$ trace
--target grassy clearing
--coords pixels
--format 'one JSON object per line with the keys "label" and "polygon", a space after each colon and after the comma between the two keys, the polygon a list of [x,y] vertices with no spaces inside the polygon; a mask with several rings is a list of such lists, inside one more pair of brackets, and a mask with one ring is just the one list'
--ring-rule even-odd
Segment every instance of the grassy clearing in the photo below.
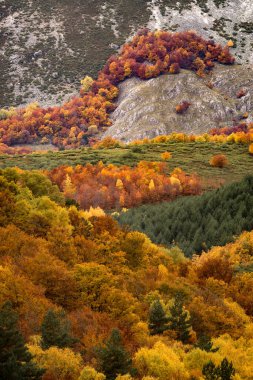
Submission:
{"label": "grassy clearing", "polygon": [[[97,150],[89,148],[84,148],[77,150],[72,150],[56,152],[50,152],[43,154],[35,153],[27,155],[8,156],[4,155],[0,156],[0,168],[17,166],[23,169],[51,169],[61,165],[75,166],[89,163],[94,164],[102,160],[104,164],[126,165],[133,166],[142,160],[151,161],[162,161],[161,157],[161,153],[168,151],[172,153],[172,159],[168,161],[169,170],[172,171],[175,167],[179,167],[189,173],[196,173],[201,176],[204,180],[206,188],[212,187],[216,184],[224,183],[228,183],[241,180],[245,175],[253,173],[253,157],[248,154],[248,145],[234,144],[194,143],[172,142],[154,145],[146,145],[135,147],[129,147],[111,149]],[[209,161],[212,155],[221,153],[225,154],[229,161],[229,165],[224,168],[214,168],[209,165]]]}

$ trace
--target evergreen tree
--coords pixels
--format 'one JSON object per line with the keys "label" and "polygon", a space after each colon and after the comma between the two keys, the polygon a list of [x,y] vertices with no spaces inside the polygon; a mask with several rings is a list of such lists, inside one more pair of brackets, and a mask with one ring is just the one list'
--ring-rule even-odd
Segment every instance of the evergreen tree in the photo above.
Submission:
{"label": "evergreen tree", "polygon": [[230,364],[226,358],[224,358],[219,366],[216,367],[212,361],[210,361],[206,364],[203,366],[202,373],[205,379],[206,380],[232,380],[235,374],[235,370],[231,361]]}
{"label": "evergreen tree", "polygon": [[129,373],[133,374],[132,361],[129,355],[122,344],[122,341],[120,333],[118,329],[114,329],[110,337],[105,344],[105,346],[97,348],[96,350],[99,366],[99,370],[106,375],[106,380],[114,380],[119,374],[122,375]]}
{"label": "evergreen tree", "polygon": [[219,347],[214,348],[212,342],[209,336],[204,335],[200,337],[195,345],[195,347],[199,348],[207,352],[213,352],[213,353],[218,351],[219,349]]}
{"label": "evergreen tree", "polygon": [[166,314],[160,301],[161,300],[157,300],[152,303],[152,304],[149,311],[149,324],[148,326],[150,331],[150,335],[162,334],[164,331],[168,330],[168,322],[169,320],[167,316],[166,318]]}
{"label": "evergreen tree", "polygon": [[183,298],[182,296],[179,292],[175,297],[174,305],[169,308],[171,316],[169,318],[169,323],[170,321],[169,327],[170,329],[175,331],[177,335],[177,339],[186,344],[189,339],[191,326],[190,319],[187,312],[184,309],[183,302]]}
{"label": "evergreen tree", "polygon": [[17,327],[18,317],[14,311],[10,302],[6,302],[2,307],[0,311],[0,380],[38,380],[42,378],[44,371],[36,366],[32,361],[32,356],[27,349],[23,338]]}
{"label": "evergreen tree", "polygon": [[212,361],[210,360],[208,363],[203,366],[202,373],[204,377],[205,380],[220,380],[219,373],[218,369]]}
{"label": "evergreen tree", "polygon": [[41,345],[43,349],[47,349],[52,346],[56,346],[60,348],[71,347],[76,341],[70,334],[70,325],[69,321],[65,317],[65,313],[57,313],[50,309],[46,314],[43,320],[41,328],[42,338]]}
{"label": "evergreen tree", "polygon": [[232,380],[232,379],[235,374],[235,370],[231,361],[230,364],[226,358],[224,358],[221,363],[219,367],[219,372],[221,380]]}

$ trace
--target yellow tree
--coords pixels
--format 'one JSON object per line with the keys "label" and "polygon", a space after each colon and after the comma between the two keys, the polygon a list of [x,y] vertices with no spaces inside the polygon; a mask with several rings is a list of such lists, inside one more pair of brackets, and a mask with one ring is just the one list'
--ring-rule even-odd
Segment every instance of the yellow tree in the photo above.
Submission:
{"label": "yellow tree", "polygon": [[116,182],[116,186],[119,190],[123,190],[124,188],[124,186],[122,180],[118,178]]}
{"label": "yellow tree", "polygon": [[75,277],[81,292],[81,297],[84,303],[89,306],[94,310],[101,310],[101,305],[104,301],[102,300],[105,293],[107,291],[112,287],[115,281],[111,272],[106,266],[92,262],[88,263],[79,264],[75,266]]}
{"label": "yellow tree", "polygon": [[152,178],[149,183],[149,189],[150,191],[154,191],[155,190],[155,186],[154,181]]}
{"label": "yellow tree", "polygon": [[163,343],[159,341],[151,348],[143,347],[135,354],[134,359],[134,363],[138,371],[141,376],[153,376],[158,379],[161,380],[176,379],[185,380],[189,378],[189,375],[180,357],[172,348],[167,346]]}
{"label": "yellow tree", "polygon": [[63,184],[63,190],[66,197],[71,198],[73,197],[76,192],[76,187],[74,186],[70,177],[68,173],[66,176],[66,178]]}
{"label": "yellow tree", "polygon": [[89,366],[85,366],[82,371],[78,380],[105,380],[106,378],[104,374],[98,372],[93,368]]}
{"label": "yellow tree", "polygon": [[85,78],[81,80],[81,86],[82,86],[81,88],[84,93],[86,93],[90,90],[92,85],[94,81],[90,76],[85,76]]}
{"label": "yellow tree", "polygon": [[56,380],[78,380],[81,371],[82,365],[82,359],[80,355],[73,352],[71,349],[67,348],[62,349],[55,347],[51,347],[47,350],[43,351],[41,347],[36,345],[28,345],[29,350],[34,357],[34,361],[46,370],[45,379]]}

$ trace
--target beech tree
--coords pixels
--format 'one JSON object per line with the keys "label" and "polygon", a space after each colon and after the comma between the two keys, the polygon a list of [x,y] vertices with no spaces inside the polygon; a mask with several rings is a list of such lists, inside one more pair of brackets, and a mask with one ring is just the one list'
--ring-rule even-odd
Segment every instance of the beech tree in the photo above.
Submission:
{"label": "beech tree", "polygon": [[78,380],[105,380],[106,378],[104,374],[100,373],[97,372],[94,368],[87,366],[85,367],[84,367],[82,371]]}

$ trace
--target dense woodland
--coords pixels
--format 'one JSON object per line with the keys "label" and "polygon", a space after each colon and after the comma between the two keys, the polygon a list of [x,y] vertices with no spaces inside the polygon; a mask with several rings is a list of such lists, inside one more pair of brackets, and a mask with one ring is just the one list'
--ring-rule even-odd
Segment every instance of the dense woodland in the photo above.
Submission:
{"label": "dense woodland", "polygon": [[215,191],[209,192],[197,197],[183,198],[173,202],[161,203],[157,205],[144,205],[138,208],[132,209],[120,214],[119,220],[122,224],[126,224],[137,230],[145,233],[151,238],[153,242],[170,246],[176,244],[180,247],[187,256],[210,249],[214,245],[223,245],[232,240],[234,236],[238,235],[243,231],[249,231],[253,229],[253,177],[249,176],[239,183],[234,183],[221,188]]}
{"label": "dense woodland", "polygon": [[[79,210],[74,204],[66,207],[63,193],[44,174],[16,169],[1,170],[1,204],[0,225],[0,279],[0,325],[1,335],[0,344],[3,348],[10,337],[12,342],[7,351],[0,350],[0,369],[3,378],[14,365],[20,379],[36,378],[73,380],[134,379],[213,379],[207,373],[231,373],[230,378],[219,375],[218,379],[230,379],[235,370],[235,379],[252,379],[252,342],[253,338],[252,309],[252,268],[253,236],[251,232],[245,232],[232,243],[223,247],[216,247],[191,260],[186,258],[182,250],[176,246],[169,248],[155,245],[142,233],[123,229],[101,209]],[[252,178],[226,192],[235,192],[253,182]],[[16,364],[13,355],[20,360]],[[28,345],[24,346],[24,338]]]}

